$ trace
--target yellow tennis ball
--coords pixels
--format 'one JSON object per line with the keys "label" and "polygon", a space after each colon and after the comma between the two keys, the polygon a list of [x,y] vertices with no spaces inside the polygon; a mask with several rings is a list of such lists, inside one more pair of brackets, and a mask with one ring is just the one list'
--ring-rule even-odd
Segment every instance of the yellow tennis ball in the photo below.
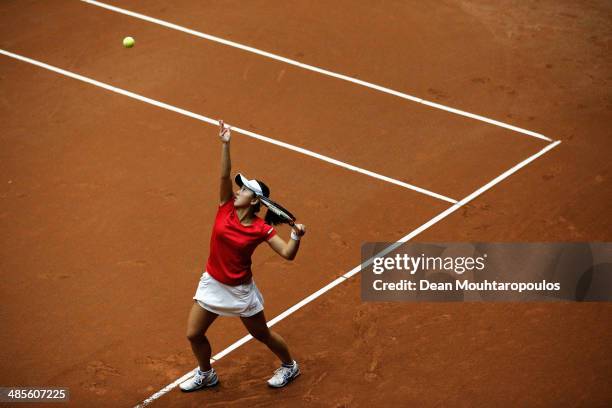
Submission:
{"label": "yellow tennis ball", "polygon": [[130,37],[125,37],[123,40],[123,46],[126,48],[131,48],[135,45],[135,41],[134,38]]}

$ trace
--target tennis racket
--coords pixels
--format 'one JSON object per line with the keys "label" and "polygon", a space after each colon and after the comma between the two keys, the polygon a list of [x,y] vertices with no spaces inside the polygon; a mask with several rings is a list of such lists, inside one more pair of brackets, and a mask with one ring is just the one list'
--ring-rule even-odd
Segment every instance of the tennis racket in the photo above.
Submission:
{"label": "tennis racket", "polygon": [[280,217],[284,222],[289,224],[289,225],[293,226],[297,218],[290,212],[279,204],[264,196],[259,196],[260,201],[271,211]]}

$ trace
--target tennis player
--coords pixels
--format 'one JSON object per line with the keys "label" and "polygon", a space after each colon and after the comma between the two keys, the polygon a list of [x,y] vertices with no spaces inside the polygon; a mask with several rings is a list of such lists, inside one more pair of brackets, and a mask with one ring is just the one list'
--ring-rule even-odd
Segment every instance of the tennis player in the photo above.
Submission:
{"label": "tennis player", "polygon": [[293,261],[298,251],[301,237],[305,234],[305,225],[294,224],[288,243],[279,237],[273,225],[280,223],[280,218],[268,210],[264,220],[257,216],[261,205],[259,196],[269,197],[270,189],[260,180],[249,180],[239,173],[235,178],[239,190],[232,194],[230,147],[231,131],[220,121],[219,135],[222,145],[220,192],[220,202],[211,237],[209,258],[194,297],[194,303],[188,316],[187,336],[199,365],[193,377],[180,384],[180,390],[188,392],[217,385],[219,381],[215,371],[210,364],[211,346],[206,336],[207,330],[218,316],[239,316],[250,334],[269,348],[281,360],[281,365],[267,382],[270,387],[280,388],[285,386],[301,373],[298,364],[292,357],[285,341],[280,335],[268,328],[264,310],[264,300],[252,277],[251,256],[257,246],[264,241],[283,258]]}

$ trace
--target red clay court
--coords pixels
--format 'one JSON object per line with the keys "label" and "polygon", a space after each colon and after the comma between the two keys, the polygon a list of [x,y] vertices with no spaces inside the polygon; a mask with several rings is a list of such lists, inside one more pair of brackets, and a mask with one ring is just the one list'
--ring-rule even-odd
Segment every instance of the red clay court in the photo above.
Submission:
{"label": "red clay court", "polygon": [[[490,242],[611,241],[612,7],[608,1],[488,1],[286,2],[110,1],[5,1],[0,4],[0,159],[1,281],[0,386],[58,386],[70,388],[70,406],[234,407],[541,406],[612,406],[612,306],[608,303],[362,303],[359,282],[360,247],[365,241]],[[187,314],[208,254],[209,239],[218,199],[219,149],[215,119],[221,118],[233,127],[232,169],[266,181],[275,199],[292,209],[309,228],[295,262],[284,262],[268,248],[259,248],[253,259],[254,276],[266,300],[266,316],[287,341],[302,367],[302,376],[283,390],[268,389],[265,381],[278,363],[257,341],[238,342],[247,334],[239,319],[219,318],[208,332],[221,385],[211,390],[182,395],[175,383],[197,365],[185,336]],[[124,49],[120,42],[128,35],[137,39],[134,49]],[[289,237],[289,227],[278,227],[280,236]]]}

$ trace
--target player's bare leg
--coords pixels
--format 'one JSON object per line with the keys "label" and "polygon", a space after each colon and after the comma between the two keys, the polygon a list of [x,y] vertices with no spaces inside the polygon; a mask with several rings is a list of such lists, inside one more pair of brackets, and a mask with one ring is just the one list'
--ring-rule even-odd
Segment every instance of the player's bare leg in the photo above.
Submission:
{"label": "player's bare leg", "polygon": [[265,316],[263,311],[249,317],[241,317],[242,322],[253,337],[264,344],[285,364],[290,364],[294,361],[291,356],[287,345],[284,339],[277,333],[268,328]]}
{"label": "player's bare leg", "polygon": [[210,370],[211,347],[206,335],[207,330],[218,316],[218,315],[203,308],[196,302],[194,302],[188,318],[187,331],[187,337],[190,342],[192,349],[202,371],[206,371]]}

